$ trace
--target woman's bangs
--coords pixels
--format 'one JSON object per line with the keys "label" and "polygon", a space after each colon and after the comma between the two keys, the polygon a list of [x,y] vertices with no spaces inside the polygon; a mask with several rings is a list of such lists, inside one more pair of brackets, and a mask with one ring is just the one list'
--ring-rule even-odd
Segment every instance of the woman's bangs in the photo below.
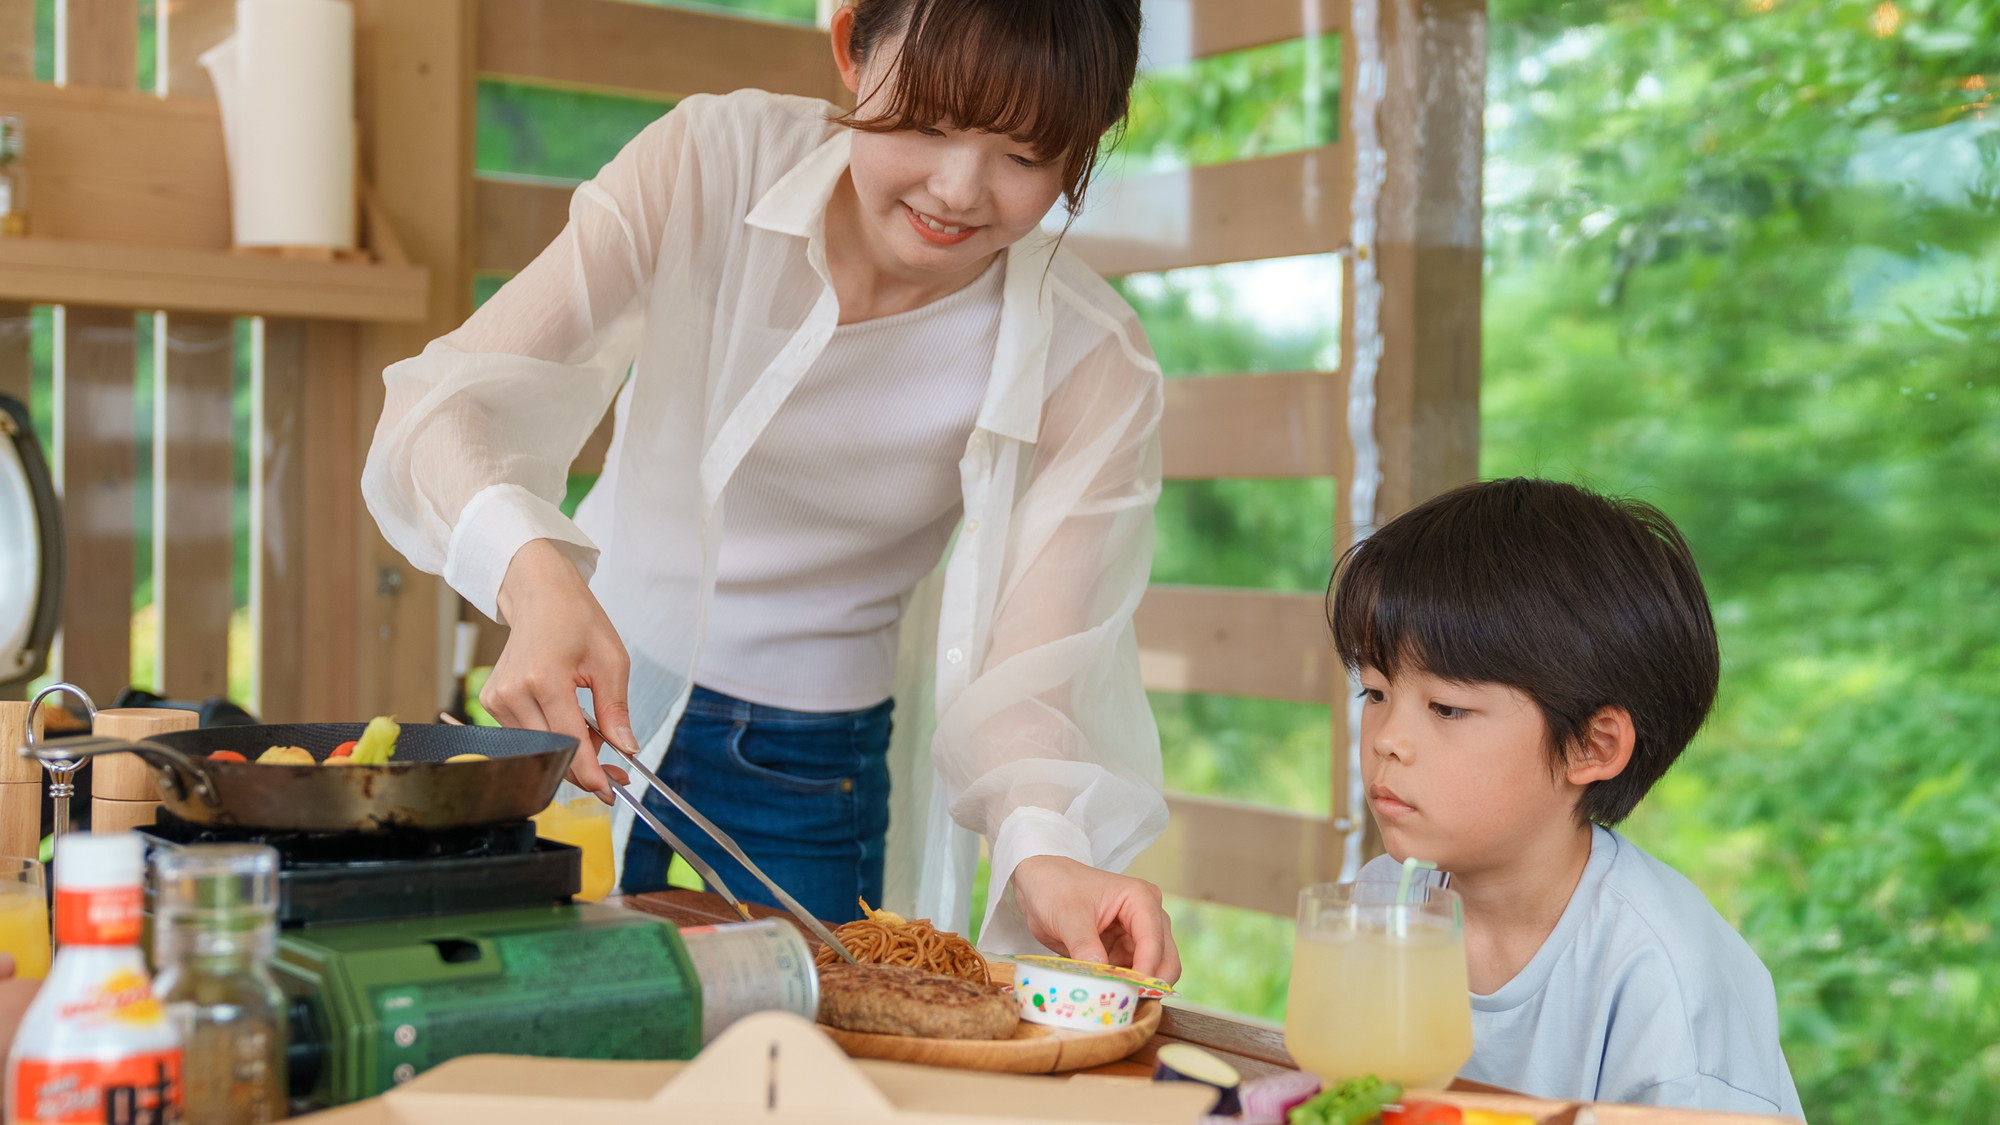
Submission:
{"label": "woman's bangs", "polygon": [[1103,53],[1084,43],[1069,42],[1040,3],[1022,3],[1018,7],[941,0],[918,6],[905,33],[894,68],[885,76],[884,104],[864,118],[850,115],[845,122],[864,131],[879,132],[942,126],[1005,135],[1032,149],[1037,159],[1061,163],[1067,192],[1078,196],[1103,132],[1124,114],[1125,84],[1097,58]]}

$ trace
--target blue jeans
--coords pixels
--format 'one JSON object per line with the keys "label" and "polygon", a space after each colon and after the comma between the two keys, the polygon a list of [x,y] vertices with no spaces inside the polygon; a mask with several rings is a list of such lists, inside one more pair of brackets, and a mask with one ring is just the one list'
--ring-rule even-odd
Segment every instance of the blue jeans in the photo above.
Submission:
{"label": "blue jeans", "polygon": [[[836,923],[860,918],[859,897],[880,905],[890,788],[887,759],[893,700],[859,711],[824,713],[794,711],[754,704],[696,686],[658,772],[663,780],[736,841],[753,861],[819,918]],[[777,906],[773,896],[658,793],[648,792],[644,803],[681,841],[707,861],[740,899]],[[665,889],[672,851],[644,821],[635,823],[626,848],[622,888],[631,894]]]}

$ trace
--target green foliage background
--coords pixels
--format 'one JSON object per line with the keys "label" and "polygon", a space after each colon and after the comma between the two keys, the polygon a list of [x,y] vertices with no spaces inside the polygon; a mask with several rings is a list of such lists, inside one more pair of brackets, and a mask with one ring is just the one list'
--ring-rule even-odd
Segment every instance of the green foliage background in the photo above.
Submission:
{"label": "green foliage background", "polygon": [[1492,44],[1483,470],[1559,475],[1646,497],[1669,511],[1696,547],[1717,611],[1726,664],[1723,694],[1707,730],[1630,825],[1631,836],[1693,877],[1761,952],[1778,983],[1787,1054],[1812,1121],[1979,1121],[2000,1109],[1999,802],[1990,781],[2000,749],[2000,503],[2000,128],[1986,88],[2000,82],[2000,6],[1986,0],[1885,4],[1760,0],[1742,5],[1506,0],[1495,5]]}
{"label": "green foliage background", "polygon": [[[1683,526],[1702,563],[1724,640],[1725,687],[1709,726],[1624,830],[1693,878],[1761,953],[1778,984],[1786,1051],[1814,1122],[1991,1121],[2000,1110],[2000,770],[2000,219],[2000,112],[1986,92],[2000,83],[2000,0],[1493,0],[1490,34],[1482,473],[1552,475],[1651,500]],[[1331,139],[1339,106],[1332,40],[1241,53],[1148,76],[1109,175],[1285,151]],[[1175,483],[1163,496],[1156,580],[1312,590],[1326,582],[1334,481]],[[1155,696],[1173,786],[1317,812],[1328,808],[1328,708],[1219,697]],[[1298,369],[1332,362],[1338,307],[1314,331],[1272,330],[1241,277],[1223,268],[1122,282],[1171,375]],[[663,105],[487,85],[480,105],[482,170],[584,177]],[[1282,1018],[1290,932],[1285,920],[1179,901],[1173,904],[1195,1001]],[[783,0],[767,13],[808,17],[810,4]]]}

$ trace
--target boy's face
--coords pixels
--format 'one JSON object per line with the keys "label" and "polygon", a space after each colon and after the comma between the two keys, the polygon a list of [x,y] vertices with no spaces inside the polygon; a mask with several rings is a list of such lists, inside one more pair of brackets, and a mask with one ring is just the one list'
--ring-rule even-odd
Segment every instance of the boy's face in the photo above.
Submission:
{"label": "boy's face", "polygon": [[1364,787],[1388,851],[1399,861],[1413,856],[1455,873],[1471,873],[1508,862],[1530,838],[1553,829],[1575,829],[1575,808],[1584,787],[1551,768],[1546,720],[1532,698],[1517,689],[1497,684],[1458,684],[1409,668],[1392,680],[1370,667],[1359,671],[1363,697],[1361,726]]}

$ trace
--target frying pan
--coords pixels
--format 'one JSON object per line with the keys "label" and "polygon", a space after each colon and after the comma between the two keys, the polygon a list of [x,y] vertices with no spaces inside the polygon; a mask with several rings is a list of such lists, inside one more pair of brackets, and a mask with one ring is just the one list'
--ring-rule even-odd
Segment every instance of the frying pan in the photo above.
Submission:
{"label": "frying pan", "polygon": [[[542,731],[415,724],[403,725],[392,760],[380,766],[260,765],[254,760],[270,746],[300,746],[322,762],[338,744],[360,738],[365,723],[321,723],[216,727],[162,734],[143,742],[91,736],[44,741],[21,749],[23,756],[46,759],[79,758],[126,752],[136,753],[155,768],[163,805],[176,816],[196,824],[282,831],[383,831],[452,828],[522,819],[542,811],[550,803],[578,744],[572,737]],[[484,754],[490,761],[446,764],[445,758],[466,753]],[[223,749],[244,755],[246,762],[212,761],[207,756]]]}

